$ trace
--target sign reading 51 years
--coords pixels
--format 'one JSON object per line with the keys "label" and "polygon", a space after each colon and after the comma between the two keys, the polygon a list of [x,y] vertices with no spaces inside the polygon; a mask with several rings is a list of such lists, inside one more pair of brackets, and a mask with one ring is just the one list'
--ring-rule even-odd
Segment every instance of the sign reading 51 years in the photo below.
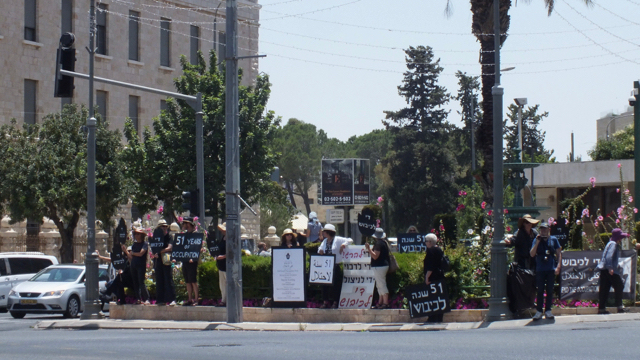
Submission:
{"label": "sign reading 51 years", "polygon": [[172,256],[176,261],[188,262],[189,260],[198,261],[204,238],[204,233],[180,233],[175,235],[173,245]]}

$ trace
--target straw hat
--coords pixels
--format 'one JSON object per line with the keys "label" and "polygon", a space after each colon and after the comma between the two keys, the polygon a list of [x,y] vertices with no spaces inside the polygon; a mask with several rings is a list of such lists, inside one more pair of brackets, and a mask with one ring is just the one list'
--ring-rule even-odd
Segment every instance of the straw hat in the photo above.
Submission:
{"label": "straw hat", "polygon": [[134,234],[134,236],[137,233],[144,235],[145,237],[147,234],[144,228],[134,226],[132,229],[132,231]]}
{"label": "straw hat", "polygon": [[169,224],[165,221],[167,220],[161,219],[157,221],[157,227],[160,227],[167,226],[168,228]]}
{"label": "straw hat", "polygon": [[222,231],[226,231],[226,222],[222,222],[224,223],[218,225],[218,229]]}
{"label": "straw hat", "polygon": [[540,221],[533,218],[528,214],[527,214],[518,220],[518,228],[522,227],[525,221],[533,225],[533,226],[537,225]]}
{"label": "straw hat", "polygon": [[193,217],[184,217],[182,223],[185,224],[183,223],[188,223],[192,225],[195,225]]}
{"label": "straw hat", "polygon": [[285,236],[289,234],[291,234],[293,237],[294,240],[297,236],[292,230],[293,229],[288,228],[284,230],[282,235],[281,238],[283,241],[285,237]]}

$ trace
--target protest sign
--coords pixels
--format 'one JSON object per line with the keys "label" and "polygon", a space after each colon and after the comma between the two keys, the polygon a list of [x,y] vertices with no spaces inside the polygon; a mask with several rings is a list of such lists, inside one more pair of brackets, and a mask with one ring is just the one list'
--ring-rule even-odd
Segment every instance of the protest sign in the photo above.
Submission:
{"label": "protest sign", "polygon": [[127,235],[127,227],[124,219],[122,217],[119,221],[114,233],[114,247],[117,243],[117,245],[124,244],[126,243]]}
{"label": "protest sign", "polygon": [[272,297],[274,306],[283,306],[284,303],[289,307],[296,305],[301,306],[306,305],[305,300],[305,250],[302,248],[272,247]]}
{"label": "protest sign", "polygon": [[408,287],[406,291],[406,297],[408,298],[411,318],[429,316],[451,311],[447,289],[443,281],[441,280],[428,285],[424,284]]}
{"label": "protest sign", "polygon": [[149,246],[153,254],[159,254],[160,252],[164,247],[164,240],[165,234],[161,227],[159,227],[154,230],[152,237],[149,240]]}
{"label": "protest sign", "polygon": [[426,245],[425,238],[426,234],[408,233],[398,234],[397,238],[398,244],[398,250],[400,253],[413,252],[425,252],[427,248]]}
{"label": "protest sign", "polygon": [[358,224],[359,230],[361,234],[367,236],[371,236],[375,233],[375,229],[377,225],[374,212],[370,208],[366,208],[362,210],[361,214],[358,214]]}
{"label": "protest sign", "polygon": [[335,255],[310,255],[310,261],[309,284],[326,285],[332,285],[334,273],[333,274],[335,259]]}
{"label": "protest sign", "polygon": [[363,245],[350,245],[345,247],[342,254],[344,271],[342,286],[339,304],[340,309],[366,309],[370,308],[375,284],[375,279],[373,271],[370,266],[371,262],[371,257],[369,253]]}
{"label": "protest sign", "polygon": [[126,266],[127,258],[119,247],[114,247],[114,248],[110,255],[111,261],[112,266],[117,270],[124,270]]}
{"label": "protest sign", "polygon": [[[585,300],[597,300],[599,291],[599,282],[600,270],[596,269],[602,257],[602,251],[564,251],[562,254],[562,260],[560,278],[560,300],[567,300],[574,299]],[[633,250],[627,250],[621,252],[619,263],[622,273],[621,277],[623,281],[623,299],[635,300],[636,269],[637,265],[637,253]]]}
{"label": "protest sign", "polygon": [[198,261],[204,238],[204,233],[180,233],[175,235],[174,238],[172,256],[176,261],[188,262],[189,260]]}

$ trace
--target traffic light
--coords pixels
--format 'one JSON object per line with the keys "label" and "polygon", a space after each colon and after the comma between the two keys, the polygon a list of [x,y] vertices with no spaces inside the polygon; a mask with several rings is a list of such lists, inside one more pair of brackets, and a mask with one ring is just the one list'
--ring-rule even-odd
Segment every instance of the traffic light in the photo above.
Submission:
{"label": "traffic light", "polygon": [[74,78],[70,76],[61,75],[59,71],[61,69],[69,71],[75,71],[75,63],[76,59],[75,54],[76,49],[72,47],[75,41],[75,36],[71,33],[66,33],[61,36],[56,58],[54,97],[68,98],[73,96],[74,84]]}
{"label": "traffic light", "polygon": [[199,206],[198,202],[199,194],[199,189],[188,191],[182,191],[182,197],[183,201],[182,208],[190,212],[190,216],[194,217],[196,216],[200,216],[199,211]]}

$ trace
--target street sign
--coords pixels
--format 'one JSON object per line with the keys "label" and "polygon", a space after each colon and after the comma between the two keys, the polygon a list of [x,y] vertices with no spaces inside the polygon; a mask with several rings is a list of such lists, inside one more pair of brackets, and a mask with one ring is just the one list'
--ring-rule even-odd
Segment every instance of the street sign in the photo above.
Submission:
{"label": "street sign", "polygon": [[326,212],[326,223],[335,224],[341,224],[345,222],[344,214],[345,215],[344,209],[327,209]]}

